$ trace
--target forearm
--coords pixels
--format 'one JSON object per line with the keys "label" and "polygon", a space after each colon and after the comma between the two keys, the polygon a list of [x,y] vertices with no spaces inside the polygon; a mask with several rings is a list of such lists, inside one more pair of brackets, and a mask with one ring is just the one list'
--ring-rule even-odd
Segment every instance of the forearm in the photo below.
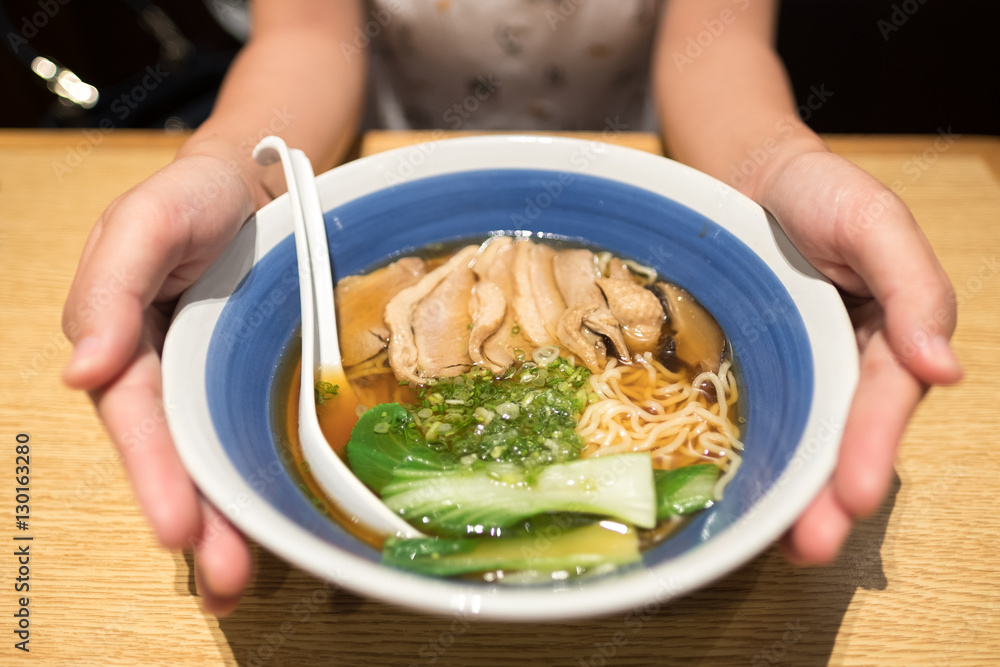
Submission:
{"label": "forearm", "polygon": [[822,141],[799,118],[785,70],[772,45],[777,0],[672,0],[664,13],[654,65],[656,101],[666,144],[672,156],[735,186],[756,201],[761,201],[768,176],[790,158],[805,151],[824,149]]}
{"label": "forearm", "polygon": [[360,9],[355,2],[326,3],[321,0],[259,0],[254,3],[254,36],[232,64],[211,115],[183,146],[178,156],[208,154],[222,157],[234,165],[247,183],[258,206],[284,190],[284,180],[279,166],[261,167],[252,160],[252,151],[259,139],[269,134],[280,135],[291,146],[305,151],[318,172],[329,168],[342,158],[354,137],[363,105],[366,64],[365,54],[353,50],[348,58],[340,48],[341,43],[353,44],[354,28],[360,21]]}

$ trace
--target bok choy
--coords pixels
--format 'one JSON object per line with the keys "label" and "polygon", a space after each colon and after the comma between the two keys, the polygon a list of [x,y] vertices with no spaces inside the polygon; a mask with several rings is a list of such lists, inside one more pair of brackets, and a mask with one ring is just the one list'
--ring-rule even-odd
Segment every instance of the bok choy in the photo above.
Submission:
{"label": "bok choy", "polygon": [[535,515],[556,512],[572,512],[614,518],[639,527],[652,528],[656,522],[656,497],[652,467],[648,454],[642,453],[583,459],[539,467],[526,467],[511,463],[474,461],[467,463],[434,449],[423,440],[407,410],[398,404],[383,404],[370,409],[360,419],[347,446],[348,459],[356,475],[382,497],[384,503],[417,528],[442,536],[491,535],[496,529],[508,527]]}

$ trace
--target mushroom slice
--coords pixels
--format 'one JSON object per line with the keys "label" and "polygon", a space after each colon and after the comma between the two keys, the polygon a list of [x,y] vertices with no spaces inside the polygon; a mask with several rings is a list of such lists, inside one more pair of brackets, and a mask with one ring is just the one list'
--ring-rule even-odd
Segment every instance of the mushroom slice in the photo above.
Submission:
{"label": "mushroom slice", "polygon": [[667,311],[670,325],[676,344],[676,357],[696,371],[709,371],[717,373],[721,365],[725,348],[725,337],[721,329],[710,313],[706,310],[685,290],[665,282],[659,282],[651,287]]}
{"label": "mushroom slice", "polygon": [[666,318],[663,307],[656,295],[630,278],[599,278],[597,283],[607,300],[610,311],[620,326],[631,355],[657,351]]}

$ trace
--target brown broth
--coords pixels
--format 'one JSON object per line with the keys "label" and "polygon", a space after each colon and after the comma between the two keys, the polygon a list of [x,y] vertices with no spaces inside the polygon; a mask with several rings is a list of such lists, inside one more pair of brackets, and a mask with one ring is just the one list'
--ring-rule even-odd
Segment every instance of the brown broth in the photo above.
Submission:
{"label": "brown broth", "polygon": [[[309,499],[317,511],[335,521],[364,543],[380,551],[386,536],[373,531],[354,516],[342,509],[323,489],[310,472],[308,463],[305,459],[298,433],[298,406],[300,391],[301,351],[301,342],[297,339],[296,343],[288,346],[286,353],[288,361],[279,370],[277,381],[287,399],[283,411],[276,415],[278,430],[284,437],[279,439],[279,446],[286,446],[288,455],[280,457],[285,461],[291,460],[295,466],[287,466],[298,487]],[[351,427],[357,421],[356,411],[351,417]]]}

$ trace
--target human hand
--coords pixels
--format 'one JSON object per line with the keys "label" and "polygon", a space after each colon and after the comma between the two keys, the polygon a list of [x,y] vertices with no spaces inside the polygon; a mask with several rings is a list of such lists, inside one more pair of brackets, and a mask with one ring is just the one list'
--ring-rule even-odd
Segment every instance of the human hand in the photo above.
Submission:
{"label": "human hand", "polygon": [[906,205],[876,179],[844,159],[825,151],[806,151],[785,160],[767,176],[756,199],[773,214],[798,250],[840,289],[855,328],[861,356],[861,374],[844,430],[837,467],[832,478],[784,538],[783,548],[790,560],[803,563],[821,563],[833,560],[848,535],[853,519],[874,513],[886,496],[891,479],[896,452],[908,421],[929,385],[958,383],[962,369],[948,342],[956,324],[955,298],[950,281]]}
{"label": "human hand", "polygon": [[201,153],[180,158],[115,200],[99,218],[86,244],[63,311],[63,327],[75,350],[63,376],[68,386],[88,391],[117,448],[138,500],[161,544],[168,548],[193,547],[196,560],[196,578],[206,609],[221,616],[234,609],[251,574],[250,552],[244,539],[222,515],[201,498],[174,448],[163,409],[159,354],[176,299],[220,254],[255,207],[255,200],[263,196],[241,170],[239,161]]}

